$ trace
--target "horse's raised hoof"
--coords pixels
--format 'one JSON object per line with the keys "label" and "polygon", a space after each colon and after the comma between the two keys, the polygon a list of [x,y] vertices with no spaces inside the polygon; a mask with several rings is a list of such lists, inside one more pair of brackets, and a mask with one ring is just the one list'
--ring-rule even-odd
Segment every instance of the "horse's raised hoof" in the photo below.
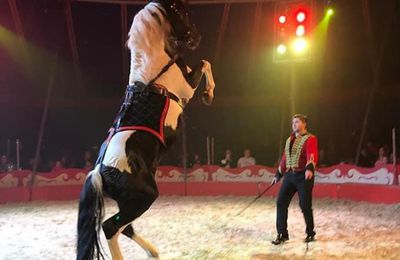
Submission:
{"label": "horse's raised hoof", "polygon": [[148,259],[157,260],[161,259],[160,258],[158,253],[156,249],[155,251],[154,247],[153,249],[145,250],[146,253],[148,257]]}
{"label": "horse's raised hoof", "polygon": [[140,236],[138,234],[134,233],[132,237],[133,240],[140,246],[144,249],[150,259],[151,258],[159,259],[159,255],[157,249],[149,242],[144,239]]}
{"label": "horse's raised hoof", "polygon": [[157,251],[154,249],[150,250],[147,250],[146,252],[149,258],[154,259],[159,259],[159,255]]}
{"label": "horse's raised hoof", "polygon": [[206,91],[204,92],[203,93],[202,100],[205,105],[209,106],[211,105],[213,100],[213,96],[207,91]]}

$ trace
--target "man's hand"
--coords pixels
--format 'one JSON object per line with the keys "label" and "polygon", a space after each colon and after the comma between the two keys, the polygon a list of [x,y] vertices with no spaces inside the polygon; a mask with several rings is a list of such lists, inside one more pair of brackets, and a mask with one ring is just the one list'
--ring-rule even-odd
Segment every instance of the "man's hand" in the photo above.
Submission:
{"label": "man's hand", "polygon": [[311,180],[313,176],[313,172],[310,170],[306,170],[305,175],[305,179],[307,180]]}
{"label": "man's hand", "polygon": [[273,185],[277,183],[279,181],[278,177],[274,177],[271,182],[271,185]]}

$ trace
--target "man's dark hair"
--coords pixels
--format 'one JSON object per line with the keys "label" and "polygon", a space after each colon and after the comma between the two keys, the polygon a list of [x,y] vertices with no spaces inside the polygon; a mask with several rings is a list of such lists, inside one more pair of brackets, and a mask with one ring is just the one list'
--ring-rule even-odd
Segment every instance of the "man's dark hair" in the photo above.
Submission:
{"label": "man's dark hair", "polygon": [[304,123],[308,123],[308,119],[306,115],[302,114],[296,114],[292,117],[294,118],[292,119],[297,118],[304,122]]}

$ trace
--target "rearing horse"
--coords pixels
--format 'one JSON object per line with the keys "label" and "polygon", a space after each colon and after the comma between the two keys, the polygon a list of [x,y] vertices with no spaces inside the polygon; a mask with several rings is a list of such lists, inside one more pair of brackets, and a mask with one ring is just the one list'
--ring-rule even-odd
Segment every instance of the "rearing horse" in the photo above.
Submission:
{"label": "rearing horse", "polygon": [[[154,175],[160,158],[174,139],[178,125],[178,120],[183,108],[192,97],[204,74],[206,78],[206,87],[203,93],[203,101],[207,104],[211,104],[215,86],[209,62],[203,60],[193,70],[187,66],[182,56],[184,51],[197,49],[201,36],[191,22],[189,12],[181,0],[155,0],[149,2],[134,18],[129,34],[128,46],[131,52],[131,62],[129,84],[125,93],[125,99],[106,140],[103,144],[94,170],[89,173],[80,196],[78,223],[77,260],[103,258],[99,238],[100,229],[104,231],[113,260],[123,260],[118,243],[118,237],[120,233],[130,238],[141,246],[150,256],[158,257],[158,252],[151,244],[139,236],[134,230],[131,223],[148,209],[159,195]],[[117,202],[120,211],[103,222],[104,210],[103,192]]]}

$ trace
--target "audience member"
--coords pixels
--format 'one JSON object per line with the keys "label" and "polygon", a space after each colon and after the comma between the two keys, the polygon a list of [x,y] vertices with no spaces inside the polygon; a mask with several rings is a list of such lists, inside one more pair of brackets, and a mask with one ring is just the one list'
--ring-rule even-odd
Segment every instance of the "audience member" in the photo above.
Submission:
{"label": "audience member", "polygon": [[13,171],[15,168],[13,163],[9,161],[9,160],[7,156],[3,154],[2,156],[1,154],[0,165],[0,173],[4,173]]}
{"label": "audience member", "polygon": [[84,166],[81,168],[87,171],[89,171],[93,170],[94,166],[92,162],[88,161],[86,161]]}
{"label": "audience member", "polygon": [[83,154],[83,157],[80,163],[79,162],[79,167],[84,169],[86,170],[90,170],[92,169],[94,164],[93,155],[92,151],[88,150],[85,150]]}
{"label": "audience member", "polygon": [[376,158],[378,157],[378,149],[376,145],[372,141],[368,141],[367,144],[366,148],[368,153],[371,157],[375,159]]}
{"label": "audience member", "polygon": [[229,149],[225,151],[225,155],[224,159],[221,160],[221,164],[219,164],[223,167],[228,168],[232,168],[233,166],[233,162],[231,150],[230,151]]}
{"label": "audience member", "polygon": [[367,149],[363,148],[362,147],[360,154],[360,156],[358,166],[365,167],[373,167],[374,163],[374,161],[375,157],[371,154],[369,153]]}
{"label": "audience member", "polygon": [[66,156],[62,156],[59,161],[58,159],[57,161],[56,161],[53,168],[52,167],[52,171],[56,171],[58,170],[67,168],[67,160]]}
{"label": "audience member", "polygon": [[201,165],[201,162],[199,154],[195,154],[193,160],[189,163],[189,167],[193,168],[198,167],[202,166]]}
{"label": "audience member", "polygon": [[237,167],[240,168],[245,167],[252,166],[256,164],[256,162],[255,158],[251,156],[251,151],[250,149],[246,149],[245,151],[244,149],[244,156],[240,158],[239,159],[237,163]]}
{"label": "audience member", "polygon": [[382,167],[389,163],[388,156],[388,152],[386,148],[384,147],[380,147],[379,149],[378,158],[375,163],[375,167]]}

